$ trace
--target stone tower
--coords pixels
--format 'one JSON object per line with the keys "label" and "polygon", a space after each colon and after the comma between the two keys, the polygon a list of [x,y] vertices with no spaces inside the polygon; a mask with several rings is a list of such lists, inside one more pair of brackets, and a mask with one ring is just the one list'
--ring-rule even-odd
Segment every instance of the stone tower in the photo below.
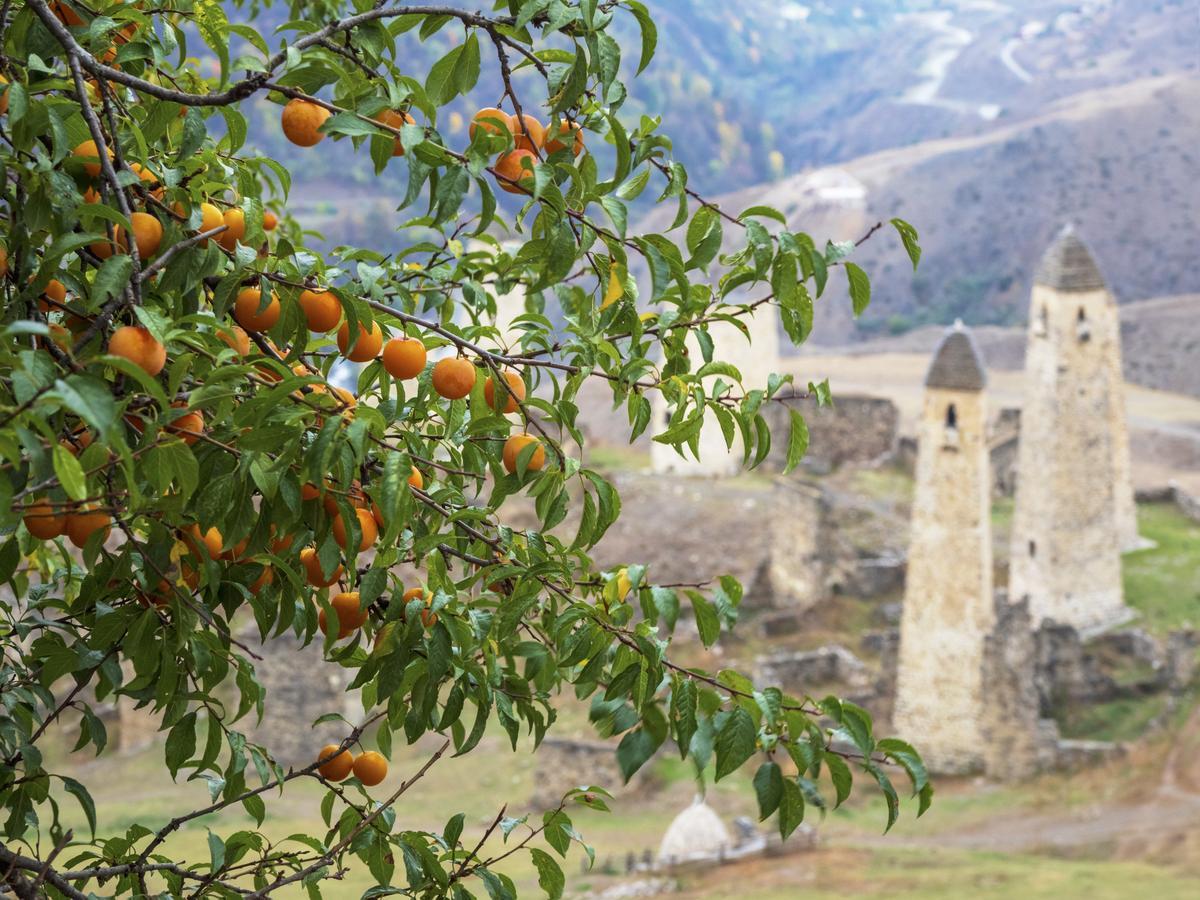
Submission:
{"label": "stone tower", "polygon": [[[739,328],[724,322],[713,322],[708,329],[714,345],[713,360],[732,364],[738,369],[746,390],[766,389],[769,376],[779,368],[779,342],[777,317],[772,306],[763,306],[741,320],[749,330],[749,340]],[[732,449],[727,448],[719,423],[709,414],[699,436],[700,460],[695,459],[685,447],[686,456],[680,456],[673,447],[656,442],[651,443],[651,465],[654,472],[687,475],[732,476],[741,471],[743,454],[740,438],[735,438]],[[669,418],[669,410],[660,393],[654,395],[650,434],[657,434],[666,429]],[[687,346],[692,360],[702,360],[701,350],[694,338],[689,336]],[[712,385],[720,376],[705,378],[706,385]],[[694,371],[703,363],[693,363]],[[732,380],[725,375],[722,380],[728,383]]]}
{"label": "stone tower", "polygon": [[920,421],[907,577],[901,625],[894,722],[897,734],[920,745],[928,765],[935,770],[952,774],[982,768],[983,666],[984,645],[995,619],[990,516],[991,482],[987,442],[986,377],[973,338],[958,322],[939,344],[928,372]]}
{"label": "stone tower", "polygon": [[1120,551],[1136,544],[1137,536],[1121,372],[1119,319],[1116,305],[1089,250],[1070,228],[1066,228],[1043,258],[1033,286],[1025,367],[1025,394],[1018,451],[1016,499],[1013,519],[1009,595],[1015,602],[1027,598],[1035,627],[1048,618],[1089,633],[1129,618],[1123,598]]}

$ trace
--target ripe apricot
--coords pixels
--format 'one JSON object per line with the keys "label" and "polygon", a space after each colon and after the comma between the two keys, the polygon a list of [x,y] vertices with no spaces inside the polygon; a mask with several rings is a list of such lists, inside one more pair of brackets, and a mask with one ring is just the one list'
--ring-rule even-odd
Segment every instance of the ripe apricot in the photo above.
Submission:
{"label": "ripe apricot", "polygon": [[[361,482],[354,478],[345,494],[345,500],[352,508],[361,509],[366,507],[366,497],[363,492]],[[323,507],[330,516],[334,516],[338,514],[337,498],[334,492],[328,492],[323,499]],[[333,488],[333,483],[327,481],[327,488]]]}
{"label": "ripe apricot", "polygon": [[204,432],[204,418],[200,411],[193,410],[186,413],[168,425],[165,429],[170,433],[179,435],[185,444],[190,445],[194,444]]}
{"label": "ripe apricot", "polygon": [[0,246],[0,277],[5,277],[8,273],[8,257],[7,248],[3,246]]}
{"label": "ripe apricot", "polygon": [[320,495],[320,489],[310,483],[306,483],[301,486],[301,497],[303,501],[309,501],[317,499]]}
{"label": "ripe apricot", "polygon": [[268,545],[271,552],[276,555],[280,555],[292,546],[295,536],[293,533],[287,533],[280,537],[275,537],[275,528],[272,524],[271,529],[272,537]]}
{"label": "ripe apricot", "polygon": [[278,225],[278,219],[275,213],[267,209],[263,214],[263,229],[266,231],[273,231]]}
{"label": "ripe apricot", "polygon": [[327,577],[323,573],[316,549],[310,547],[301,551],[300,560],[305,569],[309,584],[316,587],[328,587],[340,579],[344,573],[344,568],[339,564],[331,575]]}
{"label": "ripe apricot", "polygon": [[318,130],[330,116],[330,112],[325,108],[307,100],[296,98],[289,101],[282,110],[281,119],[282,130],[290,142],[302,147],[312,147],[325,138],[325,134]]}
{"label": "ripe apricot", "polygon": [[[359,629],[366,622],[368,615],[366,610],[360,609],[360,596],[358,592],[346,592],[338,594],[331,599],[330,604],[337,615],[338,621],[338,639],[343,639]],[[321,631],[327,634],[327,628],[328,624],[325,610],[321,609],[318,614],[318,624]]]}
{"label": "ripe apricot", "polygon": [[[503,375],[507,385],[507,390],[503,390],[503,413],[508,414],[517,412],[520,402],[524,401],[526,394],[526,390],[524,382],[518,373],[505,371]],[[489,376],[485,382],[484,391],[486,402],[490,408],[497,409],[497,405],[493,380],[494,376]]]}
{"label": "ripe apricot", "polygon": [[389,340],[383,349],[382,360],[384,368],[395,379],[409,379],[417,377],[424,370],[427,360],[427,351],[422,341],[414,338],[400,338]]}
{"label": "ripe apricot", "polygon": [[[75,147],[72,152],[72,156],[83,162],[83,169],[92,177],[98,177],[101,171],[101,167],[98,147],[94,140],[86,140]],[[111,148],[106,147],[107,154],[110,160],[114,159]]]}
{"label": "ripe apricot", "polygon": [[365,362],[374,359],[379,353],[383,344],[383,334],[377,322],[372,324],[369,332],[360,323],[359,330],[353,347],[351,349],[349,323],[342,323],[337,336],[337,343],[342,354],[352,361],[359,362]]}
{"label": "ripe apricot", "polygon": [[423,598],[425,607],[421,612],[421,619],[425,627],[430,627],[436,623],[438,619],[437,614],[431,611],[433,599],[433,594],[419,586],[406,590],[402,597],[402,602],[405,607],[414,600]]}
{"label": "ripe apricot", "polygon": [[217,235],[217,240],[226,250],[233,251],[238,243],[245,235],[245,215],[243,210],[239,208],[230,208],[225,211],[222,218],[227,230]]}
{"label": "ripe apricot", "polygon": [[524,448],[532,444],[537,445],[526,467],[527,472],[536,472],[543,468],[545,461],[545,452],[539,440],[535,437],[526,433],[520,433],[510,436],[505,442],[502,453],[504,467],[511,474],[517,473],[518,458]]}
{"label": "ripe apricot", "polygon": [[147,329],[141,326],[122,326],[114,331],[108,342],[108,352],[113,355],[127,359],[144,370],[152,377],[157,376],[165,366],[167,357],[165,346],[153,337]]}
{"label": "ripe apricot", "polygon": [[216,560],[220,558],[224,539],[220,531],[214,525],[202,533],[198,524],[192,524],[183,535],[184,541],[195,555],[200,555],[202,550],[208,555],[210,559]]}
{"label": "ripe apricot", "polygon": [[304,290],[299,296],[299,303],[304,314],[310,331],[322,333],[326,333],[336,328],[342,317],[342,307],[340,301],[334,293],[326,290]]}
{"label": "ripe apricot", "polygon": [[[163,237],[163,228],[161,222],[153,215],[142,212],[134,212],[131,216],[132,228],[140,260],[145,260],[157,253]],[[118,227],[116,234],[118,243],[123,250],[128,248],[127,238],[123,227]]]}
{"label": "ripe apricot", "polygon": [[408,482],[410,486],[421,490],[424,486],[424,482],[422,474],[415,466],[413,466]]}
{"label": "ripe apricot", "polygon": [[98,531],[101,535],[101,543],[106,540],[111,528],[111,518],[107,513],[99,510],[81,510],[66,515],[65,531],[69,539],[76,547],[83,548],[87,543],[89,538]]}
{"label": "ripe apricot", "polygon": [[348,750],[340,750],[340,745],[330,744],[322,748],[317,758],[320,763],[316,771],[325,779],[332,782],[340,782],[350,775],[353,767],[354,757]]}
{"label": "ripe apricot", "polygon": [[545,127],[534,117],[527,113],[522,116],[514,115],[510,117],[510,128],[515,140],[516,148],[526,150],[534,153],[543,146],[545,138]]}
{"label": "ripe apricot", "polygon": [[237,294],[233,316],[241,327],[250,332],[261,332],[271,329],[278,321],[281,314],[281,308],[277,297],[273,296],[265,308],[261,309],[261,291],[256,288],[244,288]]}
{"label": "ripe apricot", "polygon": [[83,24],[83,20],[71,7],[68,3],[59,0],[50,4],[51,9],[56,17],[65,25],[69,27],[76,27]]}
{"label": "ripe apricot", "polygon": [[256,580],[250,586],[251,593],[256,593],[266,586],[272,583],[274,571],[272,567],[268,566],[263,566],[262,571]]}
{"label": "ripe apricot", "polygon": [[476,378],[475,366],[469,360],[455,357],[448,357],[440,360],[435,364],[432,373],[432,385],[436,393],[443,397],[451,400],[464,398],[472,391]]}
{"label": "ripe apricot", "polygon": [[376,751],[365,751],[354,760],[352,770],[355,777],[366,787],[372,787],[378,785],[386,778],[388,767],[386,759]]}
{"label": "ripe apricot", "polygon": [[49,540],[64,534],[66,527],[66,515],[58,513],[49,503],[43,501],[26,506],[23,521],[31,535],[42,540]]}
{"label": "ripe apricot", "polygon": [[[415,124],[415,120],[409,113],[395,110],[384,110],[374,120],[385,126],[399,130],[404,124]],[[397,136],[394,140],[392,156],[403,156],[405,152],[401,139]]]}
{"label": "ripe apricot", "polygon": [[[355,510],[361,534],[359,539],[358,552],[364,552],[373,545],[378,536],[378,531],[375,519],[368,510],[360,508]],[[347,528],[342,516],[340,514],[334,517],[332,524],[332,533],[337,544],[345,550],[347,546],[348,535]]]}
{"label": "ripe apricot", "polygon": [[217,330],[218,337],[241,356],[247,356],[250,351],[250,339],[246,331],[237,325],[223,327]]}
{"label": "ripe apricot", "polygon": [[0,85],[4,85],[0,90],[0,115],[7,114],[9,106],[9,94],[7,85],[9,84],[8,79],[0,75]]}
{"label": "ripe apricot", "polygon": [[[201,219],[199,233],[208,232],[225,224],[224,216],[221,210],[213,204],[205,202],[200,203]],[[200,243],[207,245],[213,238],[207,238]],[[216,239],[221,239],[219,234]]]}
{"label": "ripe apricot", "polygon": [[570,142],[573,155],[577,157],[584,151],[584,142],[582,128],[579,124],[562,119],[557,128],[551,127],[546,130],[544,148],[547,153],[554,153],[566,148],[568,140]]}
{"label": "ripe apricot", "polygon": [[534,153],[527,149],[518,149],[502,155],[497,161],[494,168],[498,178],[498,184],[502,190],[511,193],[519,194],[530,192],[519,183],[532,177],[532,167],[536,164],[537,159]]}
{"label": "ripe apricot", "polygon": [[481,128],[490,134],[499,135],[512,133],[512,119],[508,114],[499,109],[492,107],[480,109],[473,117],[468,130],[469,138],[473,140],[477,130]]}
{"label": "ripe apricot", "polygon": [[56,304],[63,304],[66,299],[66,287],[62,282],[56,279],[50,279],[44,288],[42,294],[42,299],[39,299],[38,305],[40,310],[44,313],[48,313],[55,308],[50,301]]}
{"label": "ripe apricot", "polygon": [[153,172],[136,162],[130,163],[130,168],[139,178],[144,184],[149,193],[156,199],[161,201],[165,194],[165,188],[160,180]]}

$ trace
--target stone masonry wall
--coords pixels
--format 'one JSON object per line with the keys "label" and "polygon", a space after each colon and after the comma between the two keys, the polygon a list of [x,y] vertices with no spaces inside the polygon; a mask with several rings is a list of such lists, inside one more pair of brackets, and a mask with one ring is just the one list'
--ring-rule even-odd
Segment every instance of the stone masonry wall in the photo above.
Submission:
{"label": "stone masonry wall", "polygon": [[[920,428],[905,601],[902,615],[894,725],[900,736],[920,743],[930,768],[944,773],[979,770],[983,765],[981,716],[986,701],[982,679],[984,641],[994,624],[990,522],[990,481],[986,440],[986,393],[929,388],[926,393]],[[957,428],[947,429],[948,407],[955,407]]]}
{"label": "stone masonry wall", "polygon": [[[811,471],[826,472],[846,464],[865,464],[890,456],[896,449],[899,418],[898,407],[889,399],[860,395],[836,395],[834,407],[805,407],[803,412],[809,431],[809,446],[803,465]],[[786,457],[789,417],[787,408],[782,404],[773,404],[764,411],[772,431],[772,454],[768,466],[781,468]]]}

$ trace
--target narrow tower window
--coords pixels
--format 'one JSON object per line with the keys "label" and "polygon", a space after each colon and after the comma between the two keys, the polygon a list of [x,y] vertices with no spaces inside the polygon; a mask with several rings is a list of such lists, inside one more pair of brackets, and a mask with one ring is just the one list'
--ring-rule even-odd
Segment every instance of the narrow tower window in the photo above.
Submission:
{"label": "narrow tower window", "polygon": [[957,426],[957,412],[956,405],[952,403],[946,407],[944,434],[944,449],[957,449],[959,445],[959,434]]}
{"label": "narrow tower window", "polygon": [[947,406],[945,424],[948,429],[957,427],[957,413],[955,404],[952,403]]}
{"label": "narrow tower window", "polygon": [[1035,336],[1044,337],[1048,332],[1048,308],[1043,303],[1039,308],[1034,331]]}
{"label": "narrow tower window", "polygon": [[1077,313],[1076,333],[1079,341],[1084,342],[1090,340],[1090,325],[1088,321],[1085,309],[1079,306]]}
{"label": "narrow tower window", "polygon": [[1030,540],[1028,543],[1028,553],[1031,558],[1035,557],[1037,548],[1036,541]]}

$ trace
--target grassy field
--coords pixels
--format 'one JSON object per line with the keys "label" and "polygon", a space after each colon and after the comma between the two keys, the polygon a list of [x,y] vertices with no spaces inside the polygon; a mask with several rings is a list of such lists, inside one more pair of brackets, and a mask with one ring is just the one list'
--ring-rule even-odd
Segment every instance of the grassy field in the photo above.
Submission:
{"label": "grassy field", "polygon": [[1172,504],[1152,504],[1139,506],[1139,529],[1141,534],[1155,543],[1154,547],[1127,554],[1123,559],[1126,601],[1140,613],[1143,625],[1153,632],[1160,633],[1188,624],[1200,624],[1200,580],[1196,577],[1200,569],[1200,525],[1190,520]]}

